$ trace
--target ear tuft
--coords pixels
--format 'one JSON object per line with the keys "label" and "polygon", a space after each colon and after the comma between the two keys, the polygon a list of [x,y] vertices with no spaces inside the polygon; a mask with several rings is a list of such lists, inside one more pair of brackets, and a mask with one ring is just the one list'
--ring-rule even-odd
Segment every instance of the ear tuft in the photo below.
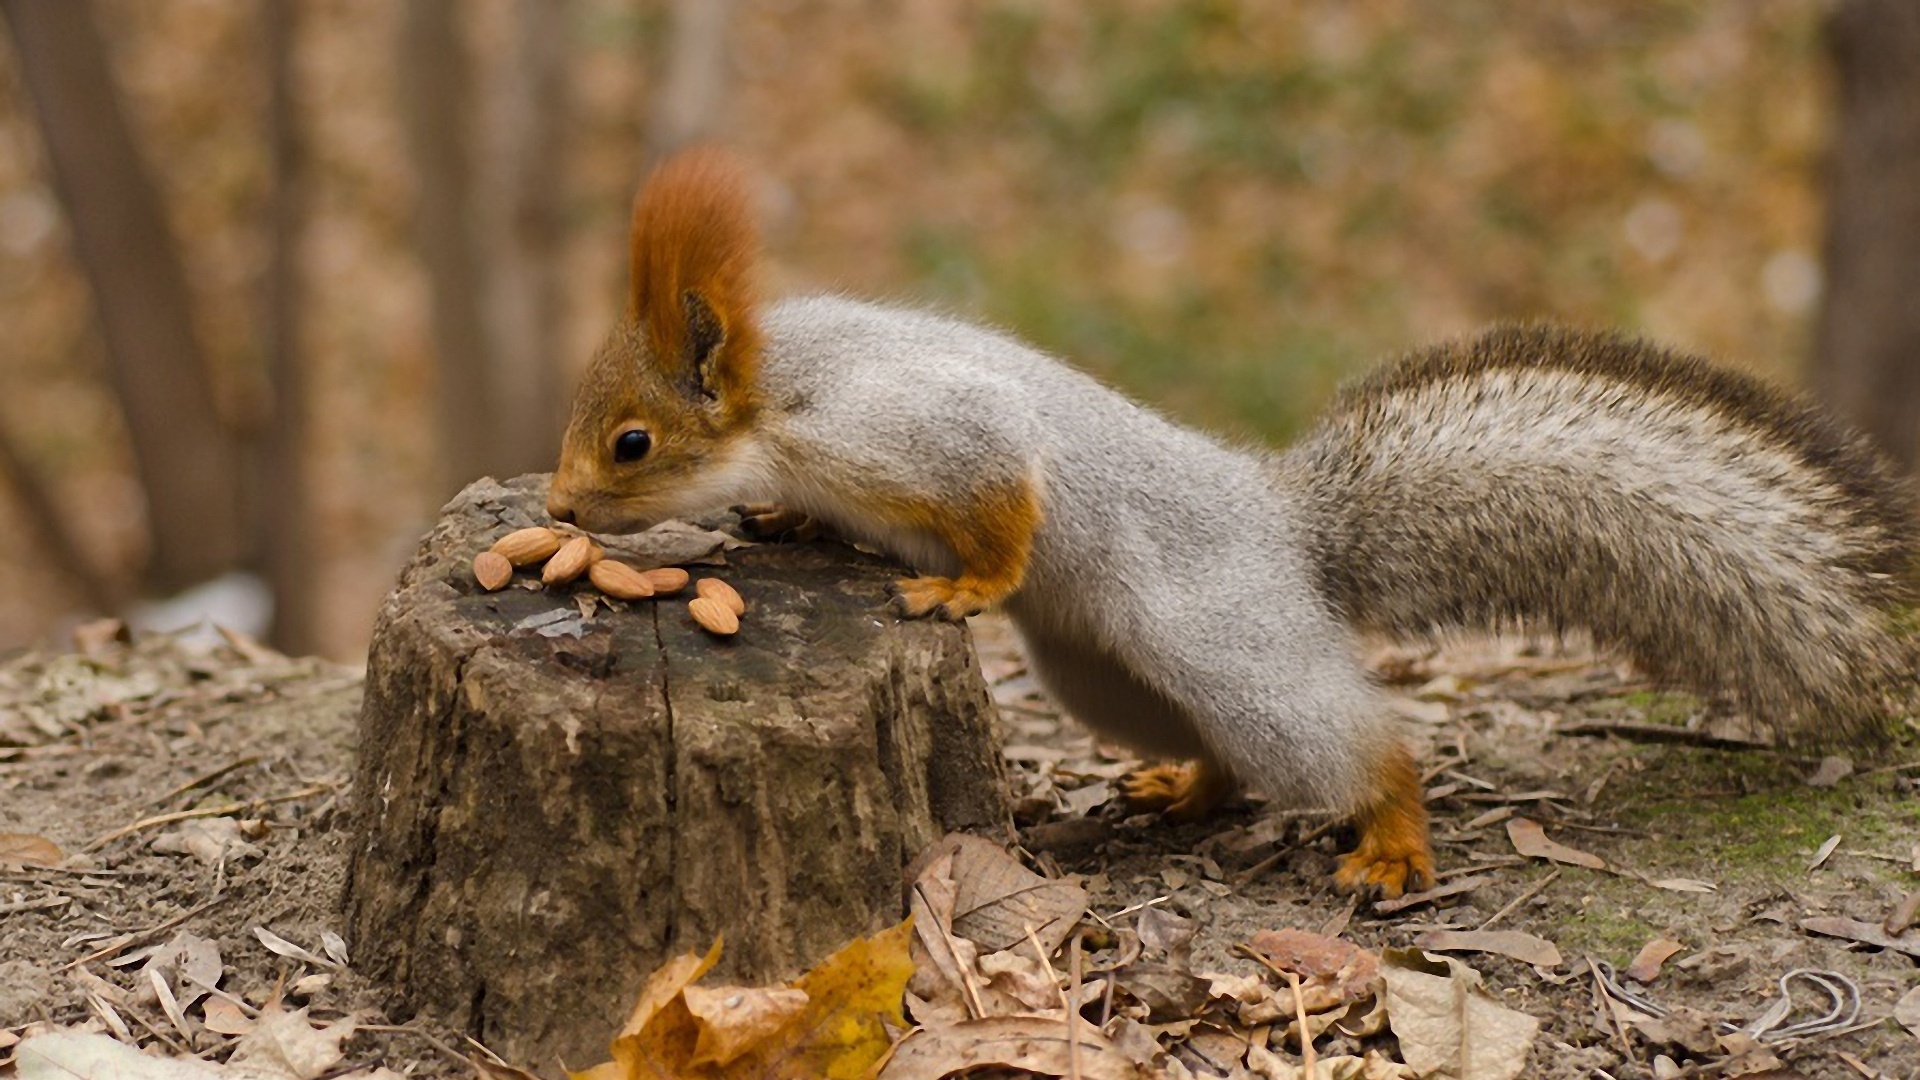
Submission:
{"label": "ear tuft", "polygon": [[657,360],[733,414],[752,409],[755,398],[759,337],[751,276],[757,256],[757,243],[744,174],[734,157],[714,148],[683,151],[660,166],[647,181],[635,201],[631,244],[631,314],[644,327]]}

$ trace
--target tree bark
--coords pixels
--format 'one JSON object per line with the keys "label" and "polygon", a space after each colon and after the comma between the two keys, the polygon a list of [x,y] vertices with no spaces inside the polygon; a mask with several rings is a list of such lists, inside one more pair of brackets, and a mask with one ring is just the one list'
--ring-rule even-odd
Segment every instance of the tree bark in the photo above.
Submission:
{"label": "tree bark", "polygon": [[1838,115],[1828,174],[1827,286],[1817,334],[1816,387],[1823,397],[1866,429],[1895,460],[1911,470],[1920,454],[1920,301],[1916,301],[1915,281],[1920,278],[1920,7],[1909,0],[1845,0],[1833,12],[1828,30],[1838,75]]}
{"label": "tree bark", "polygon": [[295,58],[299,24],[297,0],[263,0],[261,16],[268,85],[266,128],[273,167],[265,221],[270,256],[265,277],[263,352],[272,395],[272,415],[260,438],[255,481],[260,508],[258,556],[275,601],[269,640],[282,651],[294,656],[319,650],[318,598],[306,452],[310,427],[306,362],[301,346],[304,277],[300,267],[308,201],[307,159],[301,121]]}
{"label": "tree bark", "polygon": [[92,288],[105,346],[109,376],[123,412],[138,476],[146,495],[151,547],[144,578],[149,588],[166,593],[216,576],[232,567],[239,553],[238,467],[232,437],[217,414],[209,376],[193,326],[185,274],[157,192],[134,144],[90,5],[84,0],[0,0],[14,43],[22,79],[38,117],[56,190],[66,211],[78,261]]}
{"label": "tree bark", "polygon": [[[578,614],[588,587],[477,589],[469,560],[507,530],[543,520],[544,477],[524,477],[507,485],[481,480],[452,503],[381,610],[369,659],[346,907],[356,964],[395,987],[400,1014],[429,1009],[515,1061],[598,1060],[647,974],[667,957],[725,939],[722,975],[755,980],[784,978],[901,916],[905,864],[947,829],[1005,826],[1008,806],[987,693],[964,625],[896,620],[885,608],[885,586],[900,568],[834,544],[778,545],[728,552],[725,569],[691,568],[733,583],[749,605],[738,637],[717,640],[693,626],[684,595]],[[668,562],[696,558],[700,549],[654,556]]]}

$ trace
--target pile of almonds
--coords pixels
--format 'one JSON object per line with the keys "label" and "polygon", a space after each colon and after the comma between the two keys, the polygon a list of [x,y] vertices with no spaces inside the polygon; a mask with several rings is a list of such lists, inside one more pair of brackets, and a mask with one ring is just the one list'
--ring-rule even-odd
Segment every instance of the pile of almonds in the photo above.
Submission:
{"label": "pile of almonds", "polygon": [[[567,536],[552,528],[535,526],[512,531],[475,556],[472,566],[476,581],[488,592],[504,588],[512,579],[516,569],[544,563],[540,578],[546,586],[567,585],[584,574],[595,588],[611,598],[630,601],[671,595],[685,588],[690,579],[688,572],[675,566],[644,570],[606,557],[603,547],[584,534]],[[687,607],[692,618],[702,628],[719,636],[737,634],[746,605],[736,590],[717,578],[704,578],[695,585],[696,597]]]}

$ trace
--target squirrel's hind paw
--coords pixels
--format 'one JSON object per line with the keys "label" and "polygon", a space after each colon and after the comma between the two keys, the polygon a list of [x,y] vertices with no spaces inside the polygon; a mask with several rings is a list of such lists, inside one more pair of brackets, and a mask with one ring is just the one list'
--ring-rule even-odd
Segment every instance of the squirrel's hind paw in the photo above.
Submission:
{"label": "squirrel's hind paw", "polygon": [[1210,815],[1236,791],[1234,783],[1223,771],[1202,761],[1171,763],[1146,767],[1127,774],[1120,782],[1122,796],[1132,809],[1150,811],[1157,810],[1176,821],[1187,822],[1200,820]]}
{"label": "squirrel's hind paw", "polygon": [[1362,848],[1341,858],[1334,878],[1336,886],[1344,891],[1390,899],[1398,897],[1409,891],[1418,891],[1433,886],[1435,869],[1432,857],[1422,844],[1420,850],[1395,853],[1369,851],[1363,842]]}
{"label": "squirrel's hind paw", "polygon": [[917,618],[933,615],[952,621],[960,621],[985,609],[991,600],[970,586],[969,579],[923,576],[896,580],[890,588],[893,608],[905,617]]}

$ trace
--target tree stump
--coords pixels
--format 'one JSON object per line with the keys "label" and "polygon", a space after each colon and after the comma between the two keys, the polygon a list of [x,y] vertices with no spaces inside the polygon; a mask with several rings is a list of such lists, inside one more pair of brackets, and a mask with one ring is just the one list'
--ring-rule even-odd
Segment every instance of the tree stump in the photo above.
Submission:
{"label": "tree stump", "polygon": [[545,476],[475,483],[450,503],[381,609],[369,657],[356,782],[356,834],[344,896],[356,965],[397,990],[399,1014],[429,1009],[515,1061],[547,1064],[556,1053],[576,1068],[601,1060],[645,976],[665,958],[725,938],[721,974],[754,981],[788,978],[846,942],[901,918],[904,865],[946,830],[1004,824],[1008,806],[988,695],[964,626],[897,619],[885,610],[885,586],[900,568],[838,544],[766,545],[725,552],[726,567],[689,569],[729,581],[745,596],[749,611],[736,638],[715,639],[694,626],[681,597],[579,609],[590,588],[478,590],[469,560],[507,530],[544,520]]}

